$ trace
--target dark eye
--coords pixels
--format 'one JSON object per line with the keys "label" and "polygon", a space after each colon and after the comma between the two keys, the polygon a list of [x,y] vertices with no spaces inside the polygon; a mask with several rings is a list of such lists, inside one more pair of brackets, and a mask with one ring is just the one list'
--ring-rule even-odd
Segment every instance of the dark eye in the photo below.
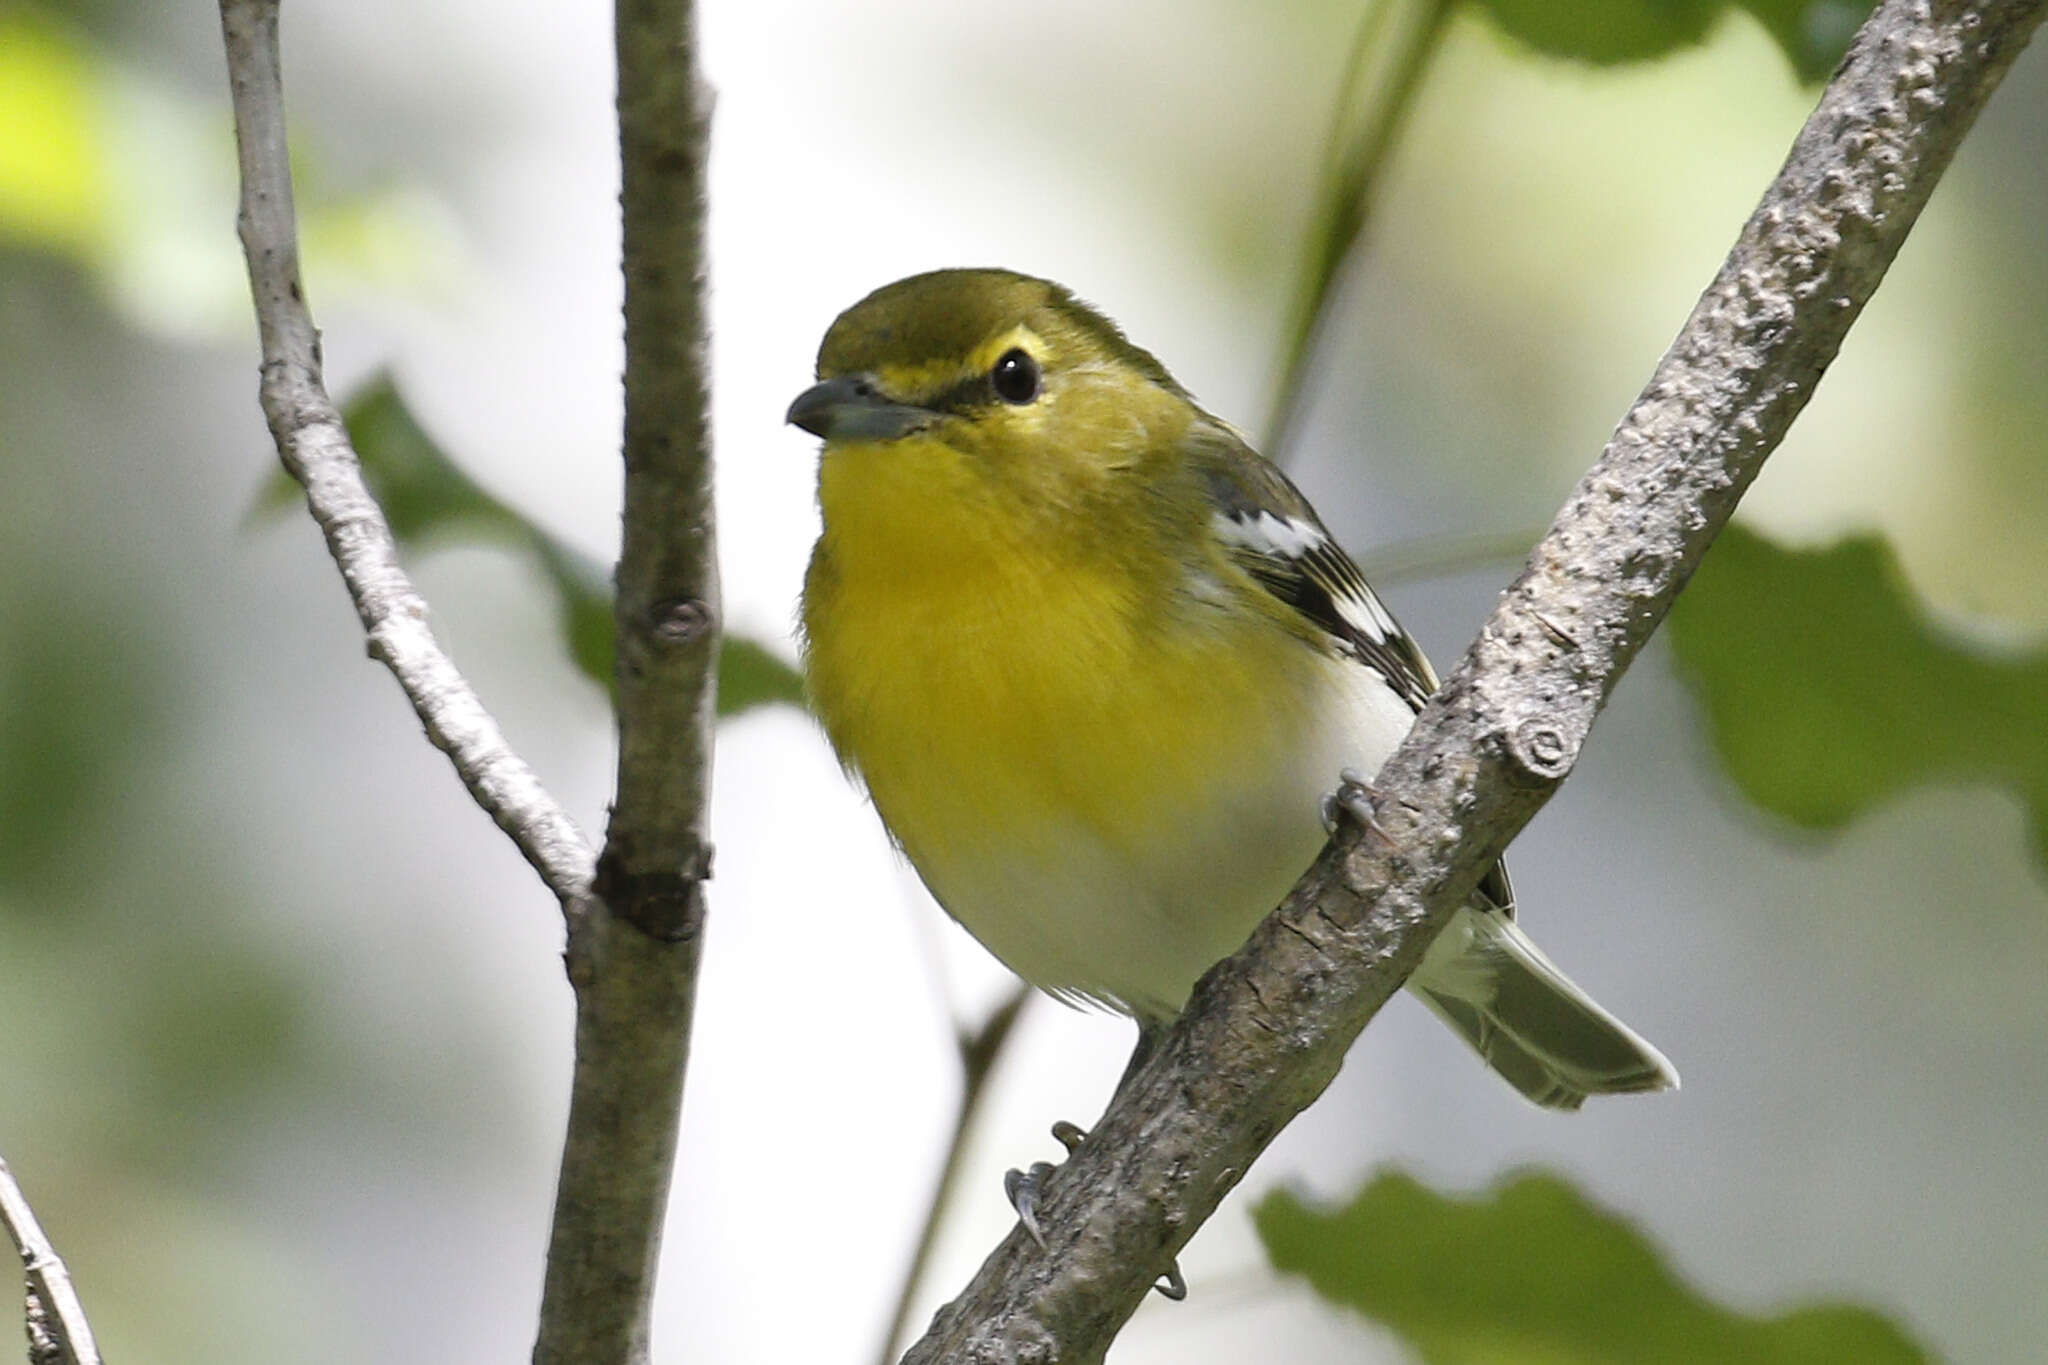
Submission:
{"label": "dark eye", "polygon": [[998,360],[991,373],[991,382],[998,396],[1008,403],[1019,405],[1028,404],[1036,398],[1040,390],[1040,371],[1034,359],[1021,348],[1012,348]]}

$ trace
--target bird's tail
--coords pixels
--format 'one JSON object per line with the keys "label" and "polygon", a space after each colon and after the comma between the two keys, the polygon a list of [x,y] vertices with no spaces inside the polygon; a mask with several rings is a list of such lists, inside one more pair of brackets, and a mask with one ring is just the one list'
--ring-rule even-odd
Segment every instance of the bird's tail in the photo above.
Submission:
{"label": "bird's tail", "polygon": [[1536,1105],[1566,1110],[1577,1109],[1589,1095],[1634,1093],[1678,1088],[1679,1078],[1669,1061],[1654,1047],[1594,1001],[1549,960],[1510,917],[1490,908],[1464,907],[1441,934],[1408,984],[1431,1009],[1476,1049],[1490,1067]]}

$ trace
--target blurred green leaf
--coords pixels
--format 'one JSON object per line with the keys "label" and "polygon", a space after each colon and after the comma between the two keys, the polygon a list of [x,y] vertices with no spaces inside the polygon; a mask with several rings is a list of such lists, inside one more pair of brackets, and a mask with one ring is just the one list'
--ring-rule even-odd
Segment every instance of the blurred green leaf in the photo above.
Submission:
{"label": "blurred green leaf", "polygon": [[1256,1227],[1277,1270],[1303,1276],[1322,1297],[1357,1309],[1401,1336],[1427,1365],[1910,1365],[1927,1358],[1898,1328],[1868,1310],[1836,1304],[1803,1308],[1772,1318],[1749,1318],[1703,1298],[1677,1279],[1655,1248],[1627,1221],[1597,1208],[1557,1176],[1520,1174],[1475,1199],[1441,1196],[1405,1175],[1389,1173],[1372,1180],[1347,1206],[1319,1211],[1285,1190],[1268,1195],[1253,1212]]}
{"label": "blurred green leaf", "polygon": [[[412,548],[451,543],[490,544],[529,556],[555,591],[564,646],[580,671],[606,689],[612,686],[614,658],[611,585],[604,566],[553,536],[478,485],[441,448],[416,419],[390,375],[380,373],[343,405],[343,417],[372,492],[376,495],[401,546]],[[718,714],[730,717],[769,703],[805,704],[801,680],[795,669],[762,644],[730,633],[721,644]],[[299,502],[297,485],[280,469],[257,494],[251,516],[269,516]]]}
{"label": "blurred green leaf", "polygon": [[166,688],[154,669],[162,648],[147,639],[146,623],[126,614],[127,605],[100,602],[73,583],[15,584],[0,608],[0,635],[9,645],[0,662],[0,889],[29,891],[8,905],[48,907],[55,893],[93,877],[101,870],[101,842],[118,837],[124,796],[138,779],[136,769],[161,740],[167,706]]}
{"label": "blurred green leaf", "polygon": [[1479,6],[1505,33],[1546,55],[1605,65],[1658,58],[1703,40],[1722,8],[1722,0],[1573,0],[1480,0]]}
{"label": "blurred green leaf", "polygon": [[2014,790],[2031,809],[2036,858],[2048,859],[2048,648],[2022,652],[1973,643],[1931,622],[1914,601],[1888,545],[1877,537],[1857,537],[1820,550],[1791,550],[1735,525],[1724,532],[1673,611],[1669,631],[1683,672],[1706,711],[1714,743],[1731,776],[1753,802],[1802,826],[1833,829],[1911,786],[1953,780],[1994,782]]}
{"label": "blurred green leaf", "polygon": [[[160,336],[205,337],[247,329],[247,278],[232,236],[220,230],[221,205],[236,193],[235,156],[214,99],[196,97],[79,26],[109,17],[63,13],[72,6],[0,2],[0,246],[21,246],[58,255],[82,270],[126,320]],[[460,261],[452,217],[434,197],[405,186],[322,188],[317,157],[294,147],[303,257],[326,297],[369,287],[423,293],[443,286]]]}
{"label": "blurred green leaf", "polygon": [[1703,41],[1726,8],[1739,8],[1750,13],[1777,40],[1801,82],[1816,82],[1828,75],[1841,58],[1855,30],[1872,9],[1872,0],[1687,0],[1480,0],[1479,6],[1505,33],[1546,55],[1606,65],[1657,59]]}
{"label": "blurred green leaf", "polygon": [[121,979],[128,984],[103,1004],[125,1045],[105,1064],[114,1071],[107,1081],[120,1092],[120,1103],[152,1118],[145,1129],[118,1128],[105,1137],[139,1166],[171,1171],[230,1160],[220,1134],[242,1107],[301,1078],[318,1035],[311,1014],[312,991],[297,965],[259,944],[216,941],[151,943],[149,971],[135,970]]}
{"label": "blurred green leaf", "polygon": [[802,680],[794,669],[760,643],[744,637],[728,635],[722,643],[719,679],[719,709],[721,715],[734,715],[766,704],[781,703],[802,707],[806,704]]}
{"label": "blurred green leaf", "polygon": [[415,547],[436,538],[514,546],[526,544],[543,534],[469,478],[445,453],[417,421],[388,373],[380,373],[343,404],[343,418],[368,480],[400,545]]}
{"label": "blurred green leaf", "polygon": [[[542,568],[557,591],[560,629],[572,660],[587,677],[610,690],[614,674],[614,626],[610,580],[601,564],[535,529],[531,543]],[[721,711],[725,703],[721,679]]]}
{"label": "blurred green leaf", "polygon": [[10,240],[85,256],[98,246],[107,205],[106,156],[99,124],[96,83],[88,52],[66,30],[23,7],[0,8],[0,241]]}

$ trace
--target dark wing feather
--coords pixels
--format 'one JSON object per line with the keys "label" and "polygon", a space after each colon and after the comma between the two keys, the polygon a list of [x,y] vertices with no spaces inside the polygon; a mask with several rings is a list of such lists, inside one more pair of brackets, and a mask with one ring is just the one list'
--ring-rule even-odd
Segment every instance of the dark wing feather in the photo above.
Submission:
{"label": "dark wing feather", "polygon": [[1285,475],[1221,423],[1199,427],[1190,440],[1190,451],[1211,497],[1219,534],[1233,558],[1261,586],[1327,633],[1342,650],[1377,672],[1411,708],[1419,711],[1439,683],[1426,657],[1369,586],[1358,568],[1320,521],[1310,504]]}
{"label": "dark wing feather", "polygon": [[[1218,532],[1233,559],[1262,587],[1329,635],[1342,651],[1376,673],[1418,713],[1440,684],[1420,646],[1397,622],[1291,480],[1223,423],[1212,421],[1198,426],[1188,441],[1193,467],[1201,474],[1213,504]],[[1479,894],[1504,914],[1514,915],[1514,898],[1504,864],[1496,864],[1480,882]]]}

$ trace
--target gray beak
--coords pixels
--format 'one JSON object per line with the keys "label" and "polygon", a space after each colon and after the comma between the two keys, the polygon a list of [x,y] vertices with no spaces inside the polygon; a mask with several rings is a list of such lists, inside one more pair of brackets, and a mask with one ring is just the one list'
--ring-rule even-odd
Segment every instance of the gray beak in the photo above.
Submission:
{"label": "gray beak", "polygon": [[798,396],[787,411],[785,421],[828,441],[891,441],[930,425],[937,415],[926,408],[896,403],[883,396],[868,376],[855,374],[822,381]]}

